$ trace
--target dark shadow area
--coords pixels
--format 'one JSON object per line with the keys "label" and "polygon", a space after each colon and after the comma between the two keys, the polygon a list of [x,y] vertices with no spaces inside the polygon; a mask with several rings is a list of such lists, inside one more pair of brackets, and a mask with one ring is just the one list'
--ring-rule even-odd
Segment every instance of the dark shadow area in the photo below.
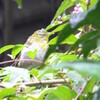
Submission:
{"label": "dark shadow area", "polygon": [[[22,9],[18,9],[18,6],[14,0],[0,0],[0,47],[1,47],[5,45],[10,44],[25,43],[26,39],[35,31],[39,29],[44,28],[50,23],[56,11],[60,5],[62,0],[23,0],[23,5]],[[3,57],[4,56],[0,55],[0,59],[1,59],[0,61],[2,61]]]}

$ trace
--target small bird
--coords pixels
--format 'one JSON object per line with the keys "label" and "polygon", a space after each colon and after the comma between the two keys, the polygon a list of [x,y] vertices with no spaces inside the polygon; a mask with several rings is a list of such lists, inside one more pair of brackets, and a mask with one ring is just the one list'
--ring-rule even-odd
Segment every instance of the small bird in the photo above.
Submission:
{"label": "small bird", "polygon": [[[42,62],[46,53],[46,52],[48,48],[48,38],[47,40],[48,33],[45,29],[42,29],[35,31],[27,40],[25,44],[24,43],[24,47],[21,52],[20,57],[20,61],[18,62],[18,66],[21,67],[29,69],[31,69],[35,67],[38,67],[42,64],[38,62],[23,60],[26,59],[31,59],[28,55],[29,52],[32,52],[36,51],[36,56],[35,54],[34,60],[41,61]],[[31,54],[32,57],[32,53]]]}

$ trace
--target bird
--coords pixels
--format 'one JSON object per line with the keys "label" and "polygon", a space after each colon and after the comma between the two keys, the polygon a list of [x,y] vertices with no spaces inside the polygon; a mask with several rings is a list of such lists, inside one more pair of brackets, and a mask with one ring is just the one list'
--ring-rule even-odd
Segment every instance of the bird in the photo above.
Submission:
{"label": "bird", "polygon": [[[48,37],[49,31],[48,33],[45,29],[41,29],[36,31],[30,36],[29,37],[25,43],[23,48],[20,54],[18,65],[18,67],[25,68],[29,69],[29,70],[33,68],[39,67],[41,64],[40,62],[43,62],[43,60],[47,51],[48,47],[48,40],[47,35]],[[36,53],[35,56],[33,59],[36,60],[36,62],[31,60],[30,59],[31,59],[33,58],[30,58],[31,55],[32,56],[34,56],[34,53]],[[23,59],[29,59],[30,60],[31,61],[25,60]],[[30,56],[29,55],[28,56],[29,53],[30,52]]]}

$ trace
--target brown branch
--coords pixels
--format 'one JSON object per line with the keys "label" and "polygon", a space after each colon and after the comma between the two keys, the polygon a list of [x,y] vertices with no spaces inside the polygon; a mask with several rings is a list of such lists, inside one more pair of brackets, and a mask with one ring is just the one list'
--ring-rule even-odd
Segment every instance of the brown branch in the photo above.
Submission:
{"label": "brown branch", "polygon": [[16,86],[19,85],[24,84],[22,85],[31,86],[37,85],[50,84],[60,84],[65,83],[70,81],[67,79],[54,79],[52,80],[43,80],[40,82],[41,81],[29,82],[21,83],[17,83]]}
{"label": "brown branch", "polygon": [[65,79],[61,74],[63,74],[61,72],[57,74],[68,84],[68,85],[72,90],[73,87],[69,81],[66,81],[66,77]]}
{"label": "brown branch", "polygon": [[88,0],[87,5],[87,10],[89,10],[89,5],[90,7],[91,0]]}
{"label": "brown branch", "polygon": [[26,59],[15,59],[13,60],[9,60],[1,62],[0,61],[0,65],[5,64],[11,63],[14,62],[24,61],[28,61],[32,62],[30,61],[37,62],[43,64],[43,62],[39,60]]}

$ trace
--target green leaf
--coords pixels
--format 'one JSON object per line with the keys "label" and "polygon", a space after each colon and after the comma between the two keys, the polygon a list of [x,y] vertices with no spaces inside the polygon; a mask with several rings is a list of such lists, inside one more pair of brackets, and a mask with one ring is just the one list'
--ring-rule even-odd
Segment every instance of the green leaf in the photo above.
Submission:
{"label": "green leaf", "polygon": [[18,53],[19,55],[19,52],[23,49],[24,45],[20,44],[19,44],[15,45],[16,46],[12,49],[12,53],[13,59],[15,58]]}
{"label": "green leaf", "polygon": [[[60,21],[54,21],[53,23],[52,21],[50,25],[46,27],[46,30],[48,30],[60,24],[61,24],[61,23],[58,22]],[[63,18],[62,16],[62,22],[63,24],[63,22],[68,20],[69,19],[69,15],[67,15]],[[54,32],[53,30],[52,34]],[[63,25],[59,25],[61,26]]]}
{"label": "green leaf", "polygon": [[70,36],[60,43],[63,44],[71,44],[75,43],[77,39],[74,34],[71,34]]}
{"label": "green leaf", "polygon": [[58,86],[56,90],[52,91],[52,93],[56,96],[60,98],[60,100],[72,100],[72,98],[75,98],[76,94],[73,92],[67,87],[62,85],[63,86]]}
{"label": "green leaf", "polygon": [[93,7],[98,1],[99,0],[91,0],[91,2],[89,8]]}
{"label": "green leaf", "polygon": [[34,76],[38,76],[39,72],[37,69],[34,68],[28,73]]}
{"label": "green leaf", "polygon": [[[86,44],[84,43],[83,47],[82,45],[83,48],[82,49],[83,57],[86,58],[87,58],[87,57],[91,50],[92,50],[96,48],[97,38],[95,38],[91,40],[88,40]],[[87,47],[88,47],[88,48],[87,49]]]}
{"label": "green leaf", "polygon": [[[98,3],[91,9],[89,11],[78,14],[72,14],[72,16],[70,18],[70,24],[66,25],[61,32],[58,37],[56,44],[52,45],[49,46],[49,48],[47,52],[44,60],[47,59],[50,54],[55,51],[57,46],[63,41],[71,34],[75,32],[78,28],[86,24],[91,25],[89,24],[95,25],[98,29],[100,26],[100,12],[99,14],[100,8],[100,1],[98,1]],[[71,23],[71,27],[70,25]],[[85,56],[87,56],[86,54]],[[87,53],[88,55],[88,52]]]}
{"label": "green leaf", "polygon": [[91,78],[90,81],[89,81],[84,89],[84,93],[87,94],[88,93],[92,93],[94,85],[95,85],[96,80],[93,78]]}
{"label": "green leaf", "polygon": [[74,70],[70,70],[69,72],[69,69],[66,73],[67,77],[74,82],[74,86],[75,85],[75,81],[78,86],[78,82],[83,83],[85,82],[85,80],[78,72]]}
{"label": "green leaf", "polygon": [[[71,91],[68,87],[65,86],[60,86],[56,88],[52,88],[50,89],[50,88],[47,88],[43,90],[39,97],[38,100],[43,100],[43,97],[48,93],[51,93],[54,94],[58,98],[61,98],[57,100],[72,100],[72,98],[74,98],[77,95],[75,94],[76,93]],[[51,100],[53,100],[53,98],[51,98]],[[49,98],[50,99],[50,98]],[[56,99],[55,100],[56,100]]]}
{"label": "green leaf", "polygon": [[34,59],[38,50],[36,48],[33,52],[31,51],[28,52],[28,56],[32,59]]}
{"label": "green leaf", "polygon": [[41,79],[41,77],[48,73],[53,73],[54,71],[52,68],[48,67],[45,68],[41,70],[40,71],[39,76],[38,74],[38,79]]}
{"label": "green leaf", "polygon": [[51,32],[50,33],[51,36],[53,34],[59,32],[69,23],[65,23],[67,24],[63,24],[59,26]]}
{"label": "green leaf", "polygon": [[[89,32],[80,37],[71,47],[68,51],[69,52],[76,49],[80,44],[82,47],[82,53],[83,53],[85,58],[86,58],[90,51],[90,50],[95,49],[97,44],[97,40],[100,36],[100,32],[98,31],[91,31],[93,32]],[[88,47],[88,48],[87,49],[87,47]]]}
{"label": "green leaf", "polygon": [[[82,7],[86,12],[87,8],[86,1],[84,0],[79,0],[77,1],[81,2]],[[91,0],[89,6],[89,8],[91,8],[96,4],[98,0]]]}
{"label": "green leaf", "polygon": [[0,49],[0,54],[1,54],[6,51],[15,47],[15,45],[7,45],[1,48]]}
{"label": "green leaf", "polygon": [[39,95],[37,99],[38,100],[43,100],[44,96],[50,92],[54,90],[54,88],[45,88]]}
{"label": "green leaf", "polygon": [[72,61],[77,60],[77,55],[73,54],[59,53],[54,53],[50,55],[50,56],[46,61],[46,63],[55,64],[57,63],[57,65],[59,61],[63,62],[66,61],[70,61],[71,60]]}
{"label": "green leaf", "polygon": [[17,4],[18,4],[18,8],[21,9],[22,7],[22,0],[16,0]]}
{"label": "green leaf", "polygon": [[0,92],[0,99],[2,99],[2,100],[6,97],[13,95],[14,95],[15,91],[16,93],[16,88],[6,88],[1,91]]}
{"label": "green leaf", "polygon": [[10,77],[9,82],[3,83],[1,83],[0,86],[2,84],[2,86],[9,88],[14,86],[17,82],[21,82],[22,80],[26,81],[30,81],[30,75],[28,70],[23,68],[19,68],[11,66],[9,66],[4,68],[3,68],[5,72],[3,73],[9,73],[10,75]]}
{"label": "green leaf", "polygon": [[45,61],[51,53],[56,51],[56,47],[63,41],[66,39],[67,39],[67,37],[71,35],[75,30],[74,29],[72,30],[70,26],[70,24],[69,24],[65,26],[63,30],[62,30],[58,36],[58,38],[56,44],[52,45],[49,45],[49,47],[44,59]]}
{"label": "green leaf", "polygon": [[[68,38],[67,38],[63,41],[59,44],[71,44],[75,43],[77,39],[74,34],[70,34],[72,35],[68,36]],[[53,39],[49,41],[49,45],[52,45],[56,43],[58,38],[59,37],[57,37],[53,38]]]}
{"label": "green leaf", "polygon": [[61,14],[68,8],[72,6],[75,2],[77,0],[64,0],[61,4],[56,13],[53,19],[53,21]]}
{"label": "green leaf", "polygon": [[80,3],[81,3],[82,8],[85,12],[87,9],[86,1],[84,0],[78,0],[79,2]]}
{"label": "green leaf", "polygon": [[100,73],[99,75],[100,71],[100,63],[99,62],[95,62],[89,61],[91,62],[85,61],[77,61],[75,62],[63,62],[57,65],[53,65],[53,68],[56,69],[69,68],[75,69],[76,70],[81,73],[81,74],[85,76],[89,75],[94,77],[95,79],[100,80]]}
{"label": "green leaf", "polygon": [[71,47],[69,50],[69,52],[76,49],[79,45],[79,44],[83,45],[83,43],[85,43],[89,40],[93,38],[100,33],[98,32],[100,31],[91,31],[93,32],[89,32],[80,37]]}
{"label": "green leaf", "polygon": [[59,100],[61,99],[52,93],[50,93],[46,96],[45,100]]}
{"label": "green leaf", "polygon": [[67,55],[68,54],[64,54],[56,58],[61,59],[62,63],[64,61],[70,61],[71,60],[72,61],[77,59],[77,56],[73,54]]}

